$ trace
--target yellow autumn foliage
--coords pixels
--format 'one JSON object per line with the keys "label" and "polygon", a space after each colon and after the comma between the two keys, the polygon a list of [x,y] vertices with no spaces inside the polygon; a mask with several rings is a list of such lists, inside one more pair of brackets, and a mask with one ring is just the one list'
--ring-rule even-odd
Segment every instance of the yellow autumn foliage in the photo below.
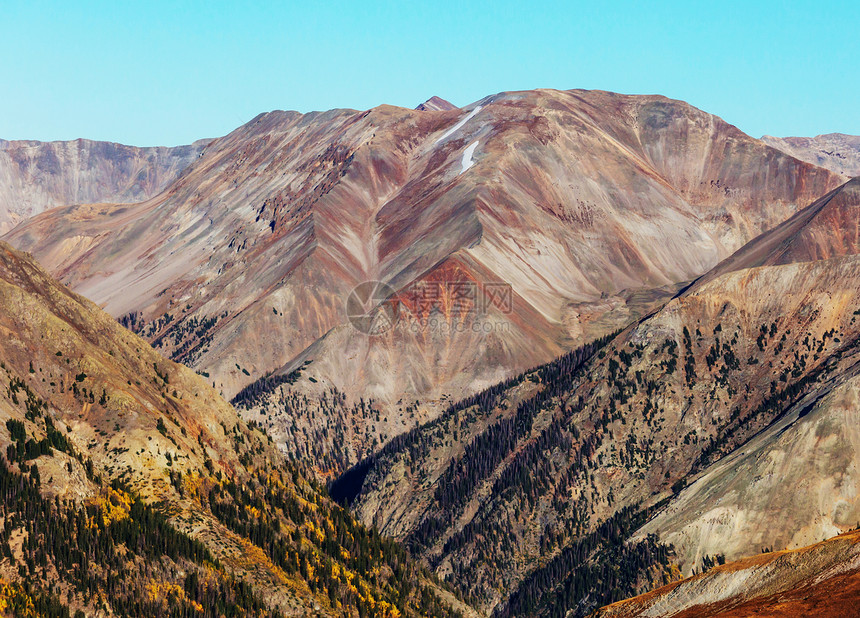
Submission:
{"label": "yellow autumn foliage", "polygon": [[305,523],[305,527],[306,527],[309,533],[308,538],[316,537],[318,543],[322,543],[325,538],[325,533],[310,520]]}
{"label": "yellow autumn foliage", "polygon": [[[147,590],[149,600],[153,602],[165,600],[173,593],[178,599],[186,600],[185,590],[178,585],[167,582],[157,582],[153,581],[148,585]],[[202,606],[194,602],[195,609],[203,610]]]}
{"label": "yellow autumn foliage", "polygon": [[8,606],[8,602],[9,590],[8,586],[4,580],[0,577],[0,613],[4,612]]}
{"label": "yellow autumn foliage", "polygon": [[[204,613],[204,607],[198,602],[188,597],[181,586],[167,582],[150,582],[147,591],[149,599],[152,602],[165,600],[172,594],[176,596],[179,600],[188,602],[197,612]],[[212,578],[217,576],[215,571],[211,566],[207,564],[204,571],[202,581],[207,583]]]}
{"label": "yellow autumn foliage", "polygon": [[206,478],[195,472],[184,474],[182,481],[184,490],[187,495],[199,497]]}
{"label": "yellow autumn foliage", "polygon": [[380,611],[380,615],[386,618],[399,618],[401,614],[400,610],[395,606],[383,600],[378,603]]}
{"label": "yellow autumn foliage", "polygon": [[[88,504],[94,505],[100,508],[102,515],[102,519],[105,526],[109,524],[113,521],[120,521],[128,518],[133,501],[131,496],[122,490],[118,490],[108,487],[101,491],[99,495],[89,500]],[[95,521],[90,523],[95,526]]]}
{"label": "yellow autumn foliage", "polygon": [[24,592],[20,585],[7,583],[3,578],[0,578],[0,612],[4,613],[13,602],[20,613],[16,614],[22,618],[37,618],[36,610],[31,597]]}

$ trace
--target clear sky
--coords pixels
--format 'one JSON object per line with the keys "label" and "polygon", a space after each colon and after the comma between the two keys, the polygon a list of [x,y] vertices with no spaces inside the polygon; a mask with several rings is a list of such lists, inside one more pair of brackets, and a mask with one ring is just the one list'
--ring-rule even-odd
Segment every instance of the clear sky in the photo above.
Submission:
{"label": "clear sky", "polygon": [[83,137],[141,145],[173,145],[224,134],[261,112],[276,109],[316,110],[343,107],[364,109],[383,103],[412,107],[435,94],[462,106],[498,91],[537,88],[595,88],[627,93],[657,93],[684,100],[725,119],[752,135],[812,135],[830,132],[860,134],[860,79],[858,75],[860,2],[718,2],[563,2],[353,2],[319,4],[306,2],[180,2],[54,2],[3,0],[0,4],[0,138],[53,140]]}

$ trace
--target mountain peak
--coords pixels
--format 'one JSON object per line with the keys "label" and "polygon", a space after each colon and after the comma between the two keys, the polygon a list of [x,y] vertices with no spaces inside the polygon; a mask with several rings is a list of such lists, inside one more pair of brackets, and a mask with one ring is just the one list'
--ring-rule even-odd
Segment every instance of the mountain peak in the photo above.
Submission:
{"label": "mountain peak", "polygon": [[458,109],[455,105],[446,100],[434,95],[422,104],[418,105],[415,109],[419,111],[446,111]]}

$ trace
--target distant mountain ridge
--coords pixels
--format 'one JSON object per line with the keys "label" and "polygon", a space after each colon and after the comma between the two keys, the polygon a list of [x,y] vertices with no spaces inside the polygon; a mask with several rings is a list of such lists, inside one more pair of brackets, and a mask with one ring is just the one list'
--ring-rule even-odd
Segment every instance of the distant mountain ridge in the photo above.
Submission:
{"label": "distant mountain ridge", "polygon": [[32,140],[0,141],[0,235],[19,223],[50,208],[78,204],[104,202],[139,202],[154,196],[174,181],[188,165],[194,162],[212,140],[207,139],[199,140],[190,145],[173,147],[137,147],[107,142],[80,139],[69,141],[41,142]]}
{"label": "distant mountain ridge", "polygon": [[860,136],[855,136],[836,133],[832,133],[813,137],[790,137],[780,138],[766,135],[760,139],[767,144],[802,160],[821,166],[848,177],[860,176]]}
{"label": "distant mountain ridge", "polygon": [[[35,590],[89,610],[108,600],[117,614],[148,598],[147,613],[204,611],[227,598],[224,615],[343,615],[585,618],[597,610],[607,616],[725,616],[850,611],[860,585],[860,499],[860,181],[745,135],[731,124],[677,100],[602,92],[542,90],[498,93],[459,109],[434,96],[424,107],[265,113],[207,146],[163,191],[139,203],[67,205],[33,217],[3,237],[36,257],[76,292],[59,285],[27,255],[0,242],[0,380],[0,451],[6,451],[0,482],[16,499],[1,507],[0,570],[0,595]],[[98,560],[123,577],[119,587],[97,566],[81,570],[42,533],[51,517],[97,533]],[[127,525],[175,537],[178,555],[127,543]],[[353,297],[379,311],[380,323],[353,314]],[[333,504],[310,477],[329,479],[359,462],[331,485]],[[131,550],[139,571],[112,549],[116,543]],[[32,586],[53,576],[62,573],[57,590]],[[505,292],[501,303],[479,296],[495,286]],[[361,296],[368,283],[382,295]],[[77,293],[90,295],[112,318]]]}

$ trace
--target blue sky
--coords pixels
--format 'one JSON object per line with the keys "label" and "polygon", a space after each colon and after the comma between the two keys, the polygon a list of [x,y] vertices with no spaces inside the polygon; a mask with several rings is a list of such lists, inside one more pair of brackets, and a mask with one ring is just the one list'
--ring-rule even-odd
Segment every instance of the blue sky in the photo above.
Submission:
{"label": "blue sky", "polygon": [[461,106],[498,91],[533,88],[596,88],[628,93],[657,93],[684,100],[718,115],[752,135],[812,135],[836,131],[860,135],[860,80],[858,76],[860,3],[854,2],[677,2],[466,2],[256,3],[251,8],[240,2],[51,2],[4,0],[0,5],[0,137],[7,139],[71,139],[83,137],[141,145],[173,145],[226,133],[261,112],[276,109],[318,110],[336,107],[367,108],[383,103],[413,107],[435,93]]}

